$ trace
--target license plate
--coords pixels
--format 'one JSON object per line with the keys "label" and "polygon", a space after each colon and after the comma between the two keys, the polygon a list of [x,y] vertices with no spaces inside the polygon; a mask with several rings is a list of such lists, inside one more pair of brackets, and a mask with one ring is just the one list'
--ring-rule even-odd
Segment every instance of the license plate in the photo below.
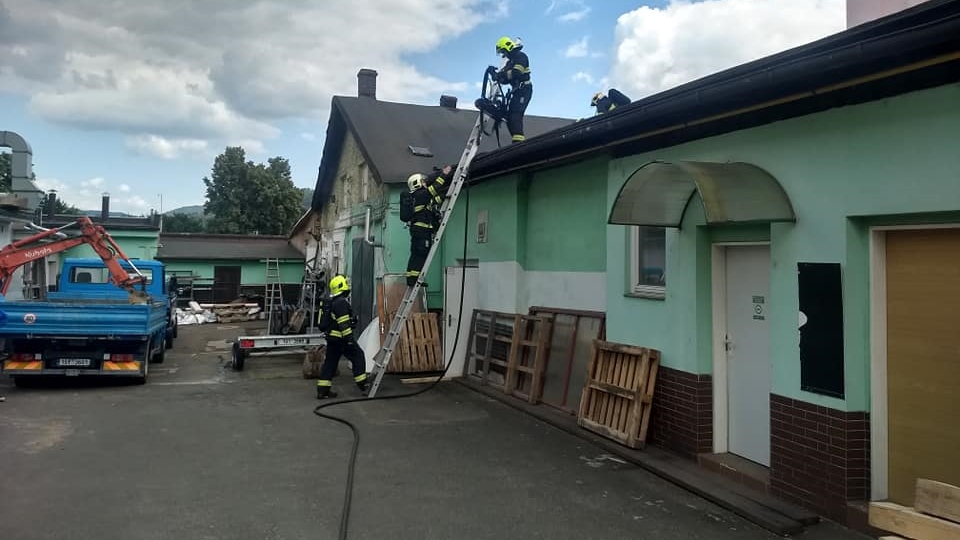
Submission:
{"label": "license plate", "polygon": [[276,341],[277,345],[283,346],[298,345],[304,345],[309,344],[309,339],[305,338],[281,338]]}
{"label": "license plate", "polygon": [[91,359],[87,358],[60,358],[57,362],[57,367],[89,367],[91,364]]}

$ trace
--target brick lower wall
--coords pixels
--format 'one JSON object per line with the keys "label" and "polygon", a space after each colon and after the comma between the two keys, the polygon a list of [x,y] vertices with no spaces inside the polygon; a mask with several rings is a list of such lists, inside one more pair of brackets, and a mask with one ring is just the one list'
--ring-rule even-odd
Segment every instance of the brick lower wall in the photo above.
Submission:
{"label": "brick lower wall", "polygon": [[712,377],[708,375],[698,375],[661,366],[659,370],[654,395],[648,439],[652,444],[672,450],[693,459],[697,454],[712,451],[713,431],[713,408]]}
{"label": "brick lower wall", "polygon": [[868,499],[870,479],[870,454],[869,414],[865,412],[846,412],[815,405],[771,394],[771,450],[770,487],[771,493],[786,500],[805,506],[842,523],[845,519],[847,501],[863,501]]}

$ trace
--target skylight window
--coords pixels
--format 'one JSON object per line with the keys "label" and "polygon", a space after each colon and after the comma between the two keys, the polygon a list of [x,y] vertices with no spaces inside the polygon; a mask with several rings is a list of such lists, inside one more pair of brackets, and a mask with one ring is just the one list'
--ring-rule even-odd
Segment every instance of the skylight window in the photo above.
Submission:
{"label": "skylight window", "polygon": [[417,156],[426,157],[433,157],[433,154],[430,149],[426,147],[414,146],[410,145],[408,147],[411,152],[412,153]]}

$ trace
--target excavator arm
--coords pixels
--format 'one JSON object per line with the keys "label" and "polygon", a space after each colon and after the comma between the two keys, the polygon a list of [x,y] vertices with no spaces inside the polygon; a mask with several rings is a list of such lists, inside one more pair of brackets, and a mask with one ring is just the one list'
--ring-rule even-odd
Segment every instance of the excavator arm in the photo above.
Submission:
{"label": "excavator arm", "polygon": [[[89,217],[81,216],[74,222],[59,228],[43,229],[40,233],[12,243],[0,249],[0,294],[6,295],[14,273],[18,268],[30,262],[71,248],[83,244],[89,245],[104,262],[110,273],[113,283],[129,292],[132,302],[139,303],[146,301],[147,295],[144,290],[145,278],[133,264],[103,227],[94,223]],[[77,226],[80,231],[79,236],[68,237],[62,231]],[[118,258],[128,263],[136,275],[130,275],[119,262]],[[54,237],[60,238],[59,240],[44,242]],[[140,290],[135,289],[137,285],[141,286]]]}

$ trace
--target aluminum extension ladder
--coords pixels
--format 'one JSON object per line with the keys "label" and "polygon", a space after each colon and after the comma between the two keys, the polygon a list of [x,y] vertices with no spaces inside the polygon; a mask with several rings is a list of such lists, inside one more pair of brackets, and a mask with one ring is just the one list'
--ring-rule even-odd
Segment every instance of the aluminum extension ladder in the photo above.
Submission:
{"label": "aluminum extension ladder", "polygon": [[455,172],[446,197],[441,206],[441,220],[415,285],[407,289],[381,349],[374,358],[374,380],[367,397],[375,397],[391,359],[409,314],[422,287],[423,280],[429,269],[435,255],[439,249],[441,240],[466,177],[470,164],[478,152],[483,131],[483,112],[481,112],[467,142]]}
{"label": "aluminum extension ladder", "polygon": [[276,258],[266,258],[265,279],[265,285],[264,306],[267,311],[268,317],[268,334],[273,332],[275,312],[282,308],[283,303],[283,299],[280,270],[280,261]]}

